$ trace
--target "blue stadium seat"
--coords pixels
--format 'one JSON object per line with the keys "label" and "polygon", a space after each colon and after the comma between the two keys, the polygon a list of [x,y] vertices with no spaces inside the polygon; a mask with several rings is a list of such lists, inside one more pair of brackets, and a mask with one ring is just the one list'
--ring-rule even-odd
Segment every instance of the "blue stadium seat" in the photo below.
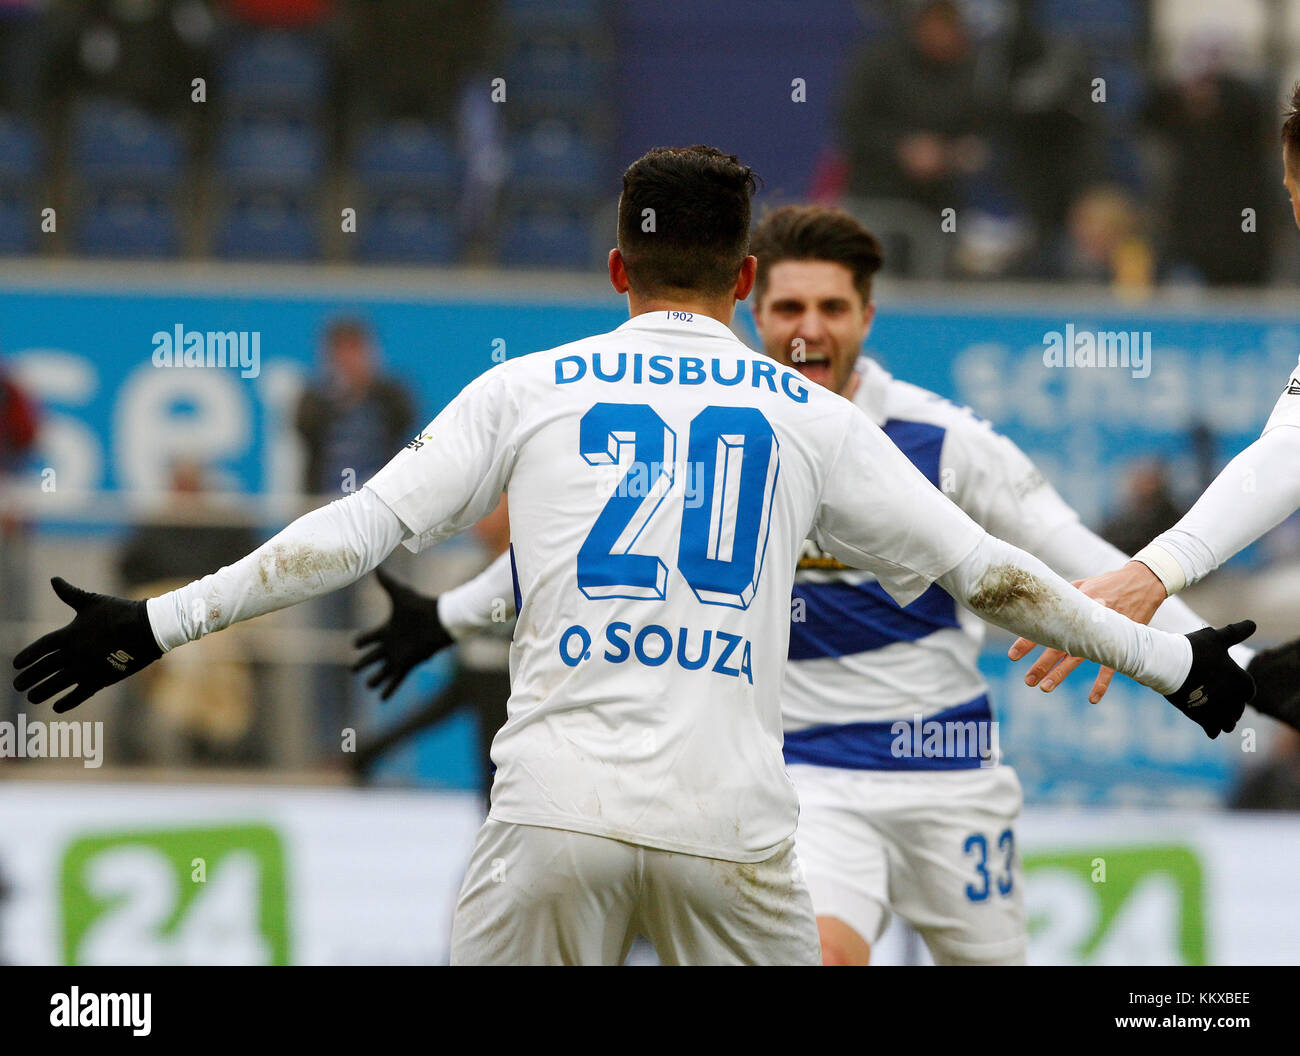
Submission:
{"label": "blue stadium seat", "polygon": [[363,188],[371,192],[424,193],[443,196],[453,192],[460,178],[460,164],[447,133],[441,128],[416,120],[398,120],[373,128],[360,141],[354,154],[354,171]]}
{"label": "blue stadium seat", "polygon": [[544,202],[519,202],[508,210],[503,229],[500,247],[500,263],[506,267],[559,267],[585,270],[592,265],[592,237],[590,220],[585,211],[576,207]]}
{"label": "blue stadium seat", "polygon": [[517,41],[504,63],[511,103],[532,112],[555,113],[578,118],[605,98],[603,65],[581,42],[565,37],[529,38]]}
{"label": "blue stadium seat", "polygon": [[265,190],[308,190],[315,187],[322,175],[324,160],[322,137],[317,127],[311,121],[286,117],[259,117],[245,116],[228,121],[223,131],[218,152],[218,169],[223,178],[236,189]]}
{"label": "blue stadium seat", "polygon": [[589,197],[601,189],[602,168],[600,158],[589,139],[570,127],[558,122],[545,122],[513,136],[510,145],[511,164],[510,185],[516,191],[533,195]]}
{"label": "blue stadium seat", "polygon": [[8,114],[0,114],[0,185],[11,187],[30,184],[39,178],[42,166],[43,152],[40,140],[34,128],[26,121]]}
{"label": "blue stadium seat", "polygon": [[391,197],[375,203],[358,218],[358,256],[363,261],[381,263],[407,263],[450,264],[455,260],[458,246],[455,218],[449,207],[436,204],[423,195]]}
{"label": "blue stadium seat", "polygon": [[1095,75],[1104,78],[1106,85],[1106,105],[1097,108],[1112,126],[1134,120],[1144,100],[1147,87],[1146,78],[1136,62],[1122,58],[1098,56],[1093,63]]}
{"label": "blue stadium seat", "polygon": [[36,205],[25,192],[0,190],[0,254],[9,255],[26,254],[36,250],[39,217]]}
{"label": "blue stadium seat", "polygon": [[1036,24],[1046,32],[1112,48],[1136,49],[1145,31],[1146,14],[1144,0],[1038,0],[1036,7]]}
{"label": "blue stadium seat", "polygon": [[270,30],[238,34],[225,45],[220,82],[223,105],[236,109],[256,108],[262,114],[271,111],[308,112],[322,107],[327,93],[329,74],[324,48],[319,39],[283,30]]}
{"label": "blue stadium seat", "polygon": [[275,193],[237,195],[228,203],[218,222],[216,252],[221,257],[243,259],[307,260],[318,256],[318,241],[314,211],[309,200],[301,195]]}
{"label": "blue stadium seat", "polygon": [[172,186],[182,177],[185,153],[181,135],[175,126],[130,105],[104,100],[89,100],[78,104],[73,118],[70,153],[74,176],[88,185],[160,188]]}
{"label": "blue stadium seat", "polygon": [[522,29],[593,30],[600,26],[602,19],[602,0],[508,0],[504,6],[503,17],[505,24]]}
{"label": "blue stadium seat", "polygon": [[91,194],[79,209],[75,221],[72,240],[76,251],[87,255],[129,257],[168,257],[177,255],[180,245],[179,222],[176,206],[168,197],[148,190],[119,188]]}

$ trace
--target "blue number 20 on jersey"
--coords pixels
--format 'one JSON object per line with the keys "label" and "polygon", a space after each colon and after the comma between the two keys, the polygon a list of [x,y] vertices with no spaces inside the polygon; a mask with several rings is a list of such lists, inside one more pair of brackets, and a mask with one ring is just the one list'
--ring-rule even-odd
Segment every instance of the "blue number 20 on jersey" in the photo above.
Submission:
{"label": "blue number 20 on jersey", "polygon": [[595,521],[578,554],[577,586],[587,598],[665,599],[668,567],[659,556],[633,553],[633,547],[683,473],[694,474],[700,501],[683,504],[677,567],[700,602],[746,609],[754,598],[762,570],[779,467],[779,444],[766,417],[757,408],[708,406],[690,422],[686,467],[676,465],[677,436],[648,404],[598,403],[580,419],[579,453],[590,465],[617,465],[629,457],[631,465]]}

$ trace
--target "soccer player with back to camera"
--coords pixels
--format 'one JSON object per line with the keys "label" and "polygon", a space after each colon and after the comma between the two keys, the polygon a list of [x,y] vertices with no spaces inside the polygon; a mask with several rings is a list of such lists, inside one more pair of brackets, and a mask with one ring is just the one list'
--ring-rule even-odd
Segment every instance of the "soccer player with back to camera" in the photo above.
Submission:
{"label": "soccer player with back to camera", "polygon": [[[1115,570],[1078,581],[1079,589],[1135,620],[1147,623],[1165,600],[1209,574],[1300,508],[1300,363],[1291,374],[1259,438],[1230,461],[1183,518]],[[1287,648],[1261,651],[1250,671],[1269,699],[1284,699],[1286,691],[1300,686],[1300,659]],[[1281,131],[1283,184],[1289,196],[1295,221],[1300,228],[1300,86],[1297,82]],[[1049,692],[1084,661],[1061,650],[1047,648],[1026,674],[1026,682]],[[1034,649],[1034,642],[1024,636],[1012,645],[1009,655],[1016,661]],[[1091,699],[1101,699],[1113,673],[1103,668],[1095,682]],[[1284,713],[1274,715],[1293,726],[1300,725],[1300,710],[1292,699]]]}
{"label": "soccer player with back to camera", "polygon": [[[917,928],[939,964],[1012,964],[1026,959],[1026,921],[1014,830],[1023,799],[1015,772],[999,761],[986,685],[977,668],[984,624],[935,585],[904,609],[869,572],[848,567],[809,540],[801,553],[796,576],[788,661],[781,693],[786,760],[801,801],[796,847],[816,910],[825,964],[866,964],[893,911]],[[943,493],[983,528],[1033,553],[1060,575],[1074,577],[1121,562],[1125,555],[1087,529],[1020,449],[966,409],[892,376],[861,352],[876,314],[871,282],[882,261],[877,240],[848,213],[820,206],[786,206],[763,218],[750,245],[757,258],[754,317],[767,355],[856,404]],[[475,579],[416,608],[407,598],[396,604],[383,633],[391,643],[362,662],[379,662],[385,678],[405,666],[403,650],[439,628],[443,642],[489,627],[492,613],[512,590],[508,556]],[[911,731],[919,718],[925,729],[962,730],[961,738],[945,736],[938,752],[898,751],[898,722]],[[1155,625],[1174,632],[1194,631],[1205,624],[1176,600],[1162,610]],[[1244,645],[1232,652],[1244,664],[1254,656]]]}
{"label": "soccer player with back to camera", "polygon": [[652,150],[625,171],[610,283],[628,298],[630,320],[611,332],[501,363],[472,382],[403,450],[356,492],[301,517],[246,558],[176,591],[138,604],[53,583],[77,617],[18,653],[16,687],[64,711],[149,664],[164,651],[241,620],[338,589],[371,571],[400,543],[417,552],[469,526],[508,494],[519,601],[507,722],[495,740],[491,808],[468,866],[451,931],[453,963],[620,963],[640,933],[667,963],[820,963],[815,913],[792,846],[799,806],[781,754],[780,690],[790,631],[789,601],[799,552],[808,537],[843,563],[871,571],[897,601],[907,605],[935,583],[998,625],[1107,664],[1164,694],[1181,710],[1208,695],[1203,711],[1224,731],[1235,727],[1254,685],[1227,653],[1254,624],[1176,635],[1139,625],[1089,600],[1035,558],[988,534],[938,491],[854,405],[744,345],[728,328],[737,302],[752,290],[757,263],[748,250],[753,172],[713,147]]}

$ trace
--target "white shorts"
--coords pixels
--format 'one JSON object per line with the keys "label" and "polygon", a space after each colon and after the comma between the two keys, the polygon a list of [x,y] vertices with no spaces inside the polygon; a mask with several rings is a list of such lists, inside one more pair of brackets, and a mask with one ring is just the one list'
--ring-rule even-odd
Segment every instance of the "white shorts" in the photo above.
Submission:
{"label": "white shorts", "polygon": [[663,964],[820,964],[820,947],[812,903],[795,858],[793,840],[787,840],[772,857],[757,863],[740,863],[654,849],[572,831],[488,820],[480,830],[458,901],[452,933],[451,964],[623,964],[638,933],[652,942]]}
{"label": "white shorts", "polygon": [[1018,778],[1009,766],[953,771],[904,772],[852,770],[799,764],[788,768],[801,802],[796,844],[817,916],[839,918],[872,945],[883,935],[892,909],[925,938],[936,964],[1024,963],[1026,948],[1023,872],[1013,830],[1024,800]]}

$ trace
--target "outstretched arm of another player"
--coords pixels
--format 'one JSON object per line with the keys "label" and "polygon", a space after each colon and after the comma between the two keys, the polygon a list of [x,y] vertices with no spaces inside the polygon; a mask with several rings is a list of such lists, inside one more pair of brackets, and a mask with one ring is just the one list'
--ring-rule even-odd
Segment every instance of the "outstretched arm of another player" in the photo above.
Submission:
{"label": "outstretched arm of another player", "polygon": [[1249,621],[1218,632],[1208,628],[1183,637],[1139,625],[1089,599],[1034,557],[988,534],[934,488],[880,432],[860,417],[849,424],[822,493],[821,506],[812,535],[825,549],[844,562],[871,570],[900,604],[906,605],[934,581],[982,617],[1020,635],[1036,637],[1060,649],[1091,658],[1157,690],[1213,736],[1233,728],[1254,691],[1251,679],[1228,657],[1227,650],[1254,631]]}
{"label": "outstretched arm of another player", "polygon": [[375,572],[391,601],[391,614],[384,624],[358,637],[354,644],[367,652],[351,667],[356,673],[379,664],[366,683],[372,689],[382,685],[381,700],[389,699],[412,669],[468,634],[514,614],[513,577],[508,550],[475,578],[437,597],[421,594],[395,580],[381,569]]}

